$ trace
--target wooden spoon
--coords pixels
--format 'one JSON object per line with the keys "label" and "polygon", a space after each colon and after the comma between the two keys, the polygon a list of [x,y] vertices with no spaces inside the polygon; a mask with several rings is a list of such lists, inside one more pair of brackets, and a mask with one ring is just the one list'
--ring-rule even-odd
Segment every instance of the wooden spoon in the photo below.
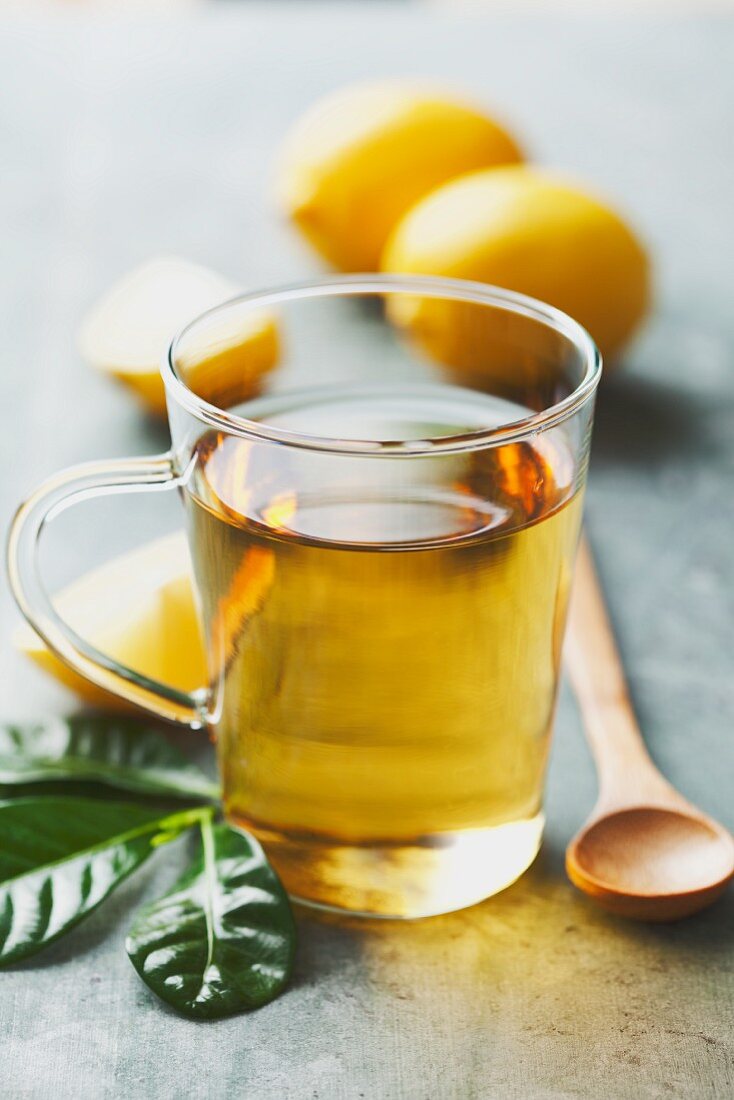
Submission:
{"label": "wooden spoon", "polygon": [[624,916],[650,921],[671,921],[691,914],[714,902],[734,875],[734,839],[726,829],[688,802],[661,775],[647,753],[632,709],[623,671],[588,544],[582,539],[576,570],[566,650],[567,666],[583,717],[587,739],[595,759],[599,781],[599,798],[588,820],[566,849],[566,869],[573,883],[607,909]]}

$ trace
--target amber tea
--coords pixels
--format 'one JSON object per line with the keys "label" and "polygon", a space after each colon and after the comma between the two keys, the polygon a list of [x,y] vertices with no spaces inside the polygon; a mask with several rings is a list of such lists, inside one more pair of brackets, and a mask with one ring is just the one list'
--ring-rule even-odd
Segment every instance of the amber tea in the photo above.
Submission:
{"label": "amber tea", "polygon": [[[416,915],[468,903],[503,888],[523,871],[537,852],[542,830],[541,800],[580,507],[570,455],[559,429],[530,440],[411,464],[411,458],[329,461],[329,476],[306,472],[282,447],[279,460],[243,439],[212,431],[201,438],[187,500],[190,538],[206,626],[219,755],[227,814],[258,835],[291,893],[317,903],[375,914]],[[311,431],[316,418],[321,436],[420,439],[458,432],[463,403],[482,401],[484,418],[500,423],[527,413],[503,401],[456,390],[452,402],[443,386],[434,399],[410,395],[295,403],[260,411],[270,424]]]}
{"label": "amber tea", "polygon": [[[418,917],[468,906],[510,885],[533,860],[543,831],[542,796],[575,547],[577,541],[600,356],[587,332],[559,310],[505,289],[448,278],[363,274],[337,276],[239,296],[197,317],[174,338],[161,365],[172,444],[167,455],[101,461],[62,472],[40,487],[17,512],[7,547],[11,588],[31,627],[71,669],[124,700],[189,729],[208,728],[217,745],[225,812],[259,837],[292,895],[305,902],[357,914]],[[90,494],[177,491],[183,500],[208,667],[204,683],[180,688],[102,652],[62,620],[39,579],[38,545],[49,516]],[[267,372],[256,368],[248,335],[265,320],[273,335]]]}

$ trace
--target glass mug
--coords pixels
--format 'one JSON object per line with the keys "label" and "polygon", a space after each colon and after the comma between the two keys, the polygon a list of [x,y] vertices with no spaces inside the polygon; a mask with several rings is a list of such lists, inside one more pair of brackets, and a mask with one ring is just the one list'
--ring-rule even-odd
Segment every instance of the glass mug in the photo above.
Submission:
{"label": "glass mug", "polygon": [[[340,277],[237,298],[196,319],[174,339],[162,368],[173,445],[166,455],[87,464],[59,474],[39,489],[18,512],[10,537],[9,568],[13,593],[29,622],[58,656],[90,680],[167,720],[211,731],[216,740],[226,815],[258,836],[293,898],[314,905],[369,915],[417,917],[468,906],[510,885],[534,860],[543,830],[542,798],[600,362],[593,340],[575,321],[549,306],[508,291],[458,280],[370,275]],[[208,665],[208,684],[190,695],[158,683],[100,653],[61,621],[40,583],[35,551],[44,522],[73,502],[99,493],[176,489],[182,496]],[[255,362],[250,333],[266,322],[277,335],[270,360]]]}

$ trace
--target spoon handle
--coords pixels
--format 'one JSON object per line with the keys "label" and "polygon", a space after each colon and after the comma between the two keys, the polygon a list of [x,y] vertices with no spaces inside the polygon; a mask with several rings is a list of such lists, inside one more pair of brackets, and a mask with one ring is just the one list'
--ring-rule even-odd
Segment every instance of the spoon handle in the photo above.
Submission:
{"label": "spoon handle", "polygon": [[600,789],[598,806],[607,810],[614,805],[628,805],[643,796],[669,796],[671,790],[652,762],[645,748],[629,695],[623,668],[597,577],[591,550],[586,537],[582,534],[577,560],[570,610],[570,618],[565,650],[567,670],[579,704],[588,741],[596,762]]}

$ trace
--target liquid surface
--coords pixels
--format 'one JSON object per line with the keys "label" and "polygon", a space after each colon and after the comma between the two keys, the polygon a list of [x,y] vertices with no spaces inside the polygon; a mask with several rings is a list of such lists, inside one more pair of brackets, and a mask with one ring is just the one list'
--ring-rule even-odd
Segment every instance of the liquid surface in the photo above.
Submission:
{"label": "liquid surface", "polygon": [[[201,438],[187,502],[195,569],[202,595],[211,677],[219,710],[217,737],[227,813],[259,834],[291,892],[317,903],[397,916],[433,912],[477,900],[512,881],[532,861],[541,835],[541,799],[580,508],[568,452],[560,436],[476,452],[417,459],[350,458],[258,444],[213,433]],[[318,407],[319,432],[343,437],[368,422],[374,438],[412,438],[461,431],[457,405],[441,433],[441,408],[421,405],[412,424],[407,403],[389,415],[362,399],[351,417],[342,403]],[[269,410],[268,422],[313,432],[314,409]],[[494,417],[508,419],[502,402]]]}

